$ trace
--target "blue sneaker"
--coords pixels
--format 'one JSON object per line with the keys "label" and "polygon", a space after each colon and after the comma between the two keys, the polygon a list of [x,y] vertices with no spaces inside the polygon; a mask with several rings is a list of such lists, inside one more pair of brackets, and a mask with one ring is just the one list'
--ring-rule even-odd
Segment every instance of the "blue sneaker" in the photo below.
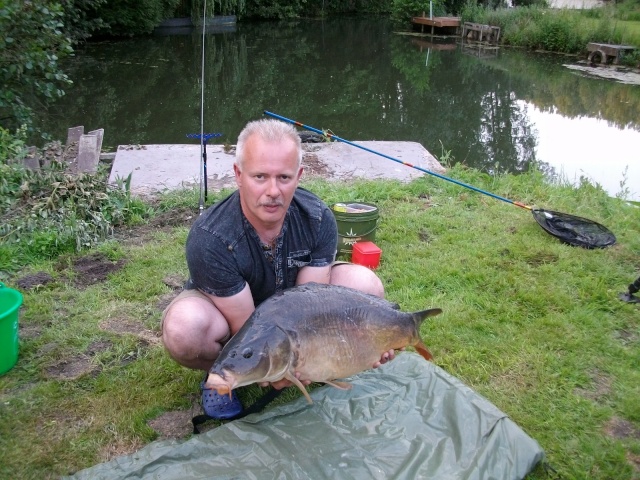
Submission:
{"label": "blue sneaker", "polygon": [[232,418],[240,414],[243,410],[243,406],[236,394],[231,398],[227,395],[219,395],[216,390],[205,388],[205,383],[204,381],[200,384],[202,392],[202,406],[205,414],[214,419],[223,420]]}

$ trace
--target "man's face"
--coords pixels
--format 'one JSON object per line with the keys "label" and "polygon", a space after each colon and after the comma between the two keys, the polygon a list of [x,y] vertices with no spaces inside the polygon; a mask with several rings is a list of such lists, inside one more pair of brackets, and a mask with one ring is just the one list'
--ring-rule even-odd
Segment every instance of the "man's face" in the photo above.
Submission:
{"label": "man's face", "polygon": [[295,142],[288,139],[278,142],[266,142],[257,135],[253,135],[247,139],[245,146],[245,156],[242,166],[234,165],[236,180],[240,193],[243,212],[253,226],[259,228],[273,228],[281,225],[293,197],[303,171],[302,167],[298,167],[298,160]]}

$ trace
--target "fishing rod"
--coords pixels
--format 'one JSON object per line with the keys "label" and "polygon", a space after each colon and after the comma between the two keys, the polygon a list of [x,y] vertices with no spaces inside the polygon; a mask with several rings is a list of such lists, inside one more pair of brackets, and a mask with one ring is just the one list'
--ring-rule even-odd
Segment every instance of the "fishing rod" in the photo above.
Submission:
{"label": "fishing rod", "polygon": [[199,215],[203,213],[205,201],[205,196],[204,191],[207,187],[205,185],[207,181],[206,176],[206,141],[204,135],[204,89],[205,49],[206,13],[207,1],[203,0],[203,17],[202,40],[201,65],[201,99],[200,132],[201,162],[200,160],[200,186],[199,209]]}
{"label": "fishing rod", "polygon": [[603,248],[615,244],[616,240],[615,235],[602,225],[591,220],[568,214],[529,206],[523,203],[512,200],[429,170],[398,159],[342,138],[330,132],[324,131],[304,124],[269,111],[264,111],[264,114],[280,120],[314,132],[337,141],[342,142],[385,158],[444,180],[524,209],[531,211],[538,224],[548,233],[571,245],[587,248]]}
{"label": "fishing rod", "polygon": [[385,154],[344,139],[335,135],[330,132],[326,132],[309,126],[265,110],[265,114],[286,122],[291,123],[297,126],[350,145],[380,156],[401,164],[418,170],[475,191],[492,197],[531,211],[532,207],[480,189],[471,185],[459,181],[451,178],[409,163],[395,158]]}
{"label": "fishing rod", "polygon": [[199,215],[203,212],[205,203],[208,199],[207,153],[207,142],[212,138],[222,137],[222,133],[204,133],[204,89],[205,81],[204,77],[205,59],[205,48],[206,18],[206,0],[203,1],[203,19],[202,42],[201,77],[201,101],[200,124],[200,134],[192,133],[185,135],[189,138],[199,139],[201,148],[200,179]]}
{"label": "fishing rod", "polygon": [[[207,163],[207,143],[210,139],[222,136],[222,133],[211,133],[201,134],[191,133],[186,135],[188,139],[189,138],[200,139],[204,144],[204,150],[205,151],[201,152],[203,176],[205,180],[204,183],[204,202],[208,201]],[[202,207],[204,205],[201,203]]]}

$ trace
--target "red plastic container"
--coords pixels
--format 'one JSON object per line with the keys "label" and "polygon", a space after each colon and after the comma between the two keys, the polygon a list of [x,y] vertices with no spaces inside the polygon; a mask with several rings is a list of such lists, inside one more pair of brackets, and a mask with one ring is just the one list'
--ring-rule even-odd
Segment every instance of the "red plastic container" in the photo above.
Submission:
{"label": "red plastic container", "polygon": [[357,242],[353,244],[352,256],[351,261],[354,263],[365,266],[369,268],[374,269],[379,266],[382,250],[372,242],[368,241],[364,242]]}

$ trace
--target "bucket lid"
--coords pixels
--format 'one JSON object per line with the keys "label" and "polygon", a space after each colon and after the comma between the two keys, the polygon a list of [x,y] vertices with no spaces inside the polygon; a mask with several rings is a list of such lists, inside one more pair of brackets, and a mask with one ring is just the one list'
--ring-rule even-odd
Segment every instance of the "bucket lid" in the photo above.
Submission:
{"label": "bucket lid", "polygon": [[354,213],[365,213],[377,211],[377,207],[373,205],[358,203],[337,203],[332,206],[333,210],[337,212]]}

